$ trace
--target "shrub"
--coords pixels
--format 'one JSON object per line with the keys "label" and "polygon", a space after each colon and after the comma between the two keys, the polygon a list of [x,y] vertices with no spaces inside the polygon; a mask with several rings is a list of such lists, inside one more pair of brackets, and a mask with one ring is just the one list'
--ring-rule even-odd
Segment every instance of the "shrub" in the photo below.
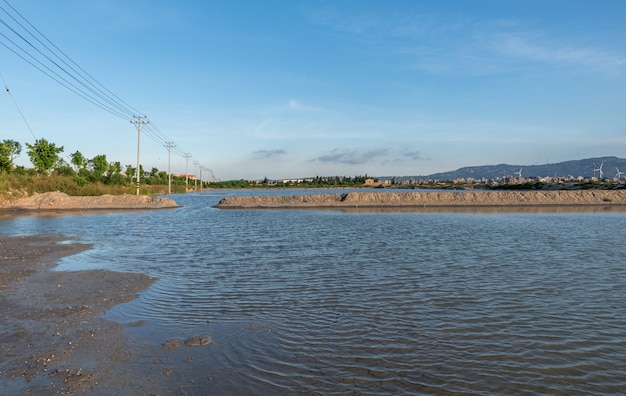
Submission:
{"label": "shrub", "polygon": [[67,165],[62,165],[64,166],[60,166],[57,170],[56,173],[61,176],[74,176],[76,173],[72,167]]}
{"label": "shrub", "polygon": [[123,175],[119,173],[115,173],[106,178],[105,179],[105,183],[109,185],[125,185],[126,183],[126,179]]}
{"label": "shrub", "polygon": [[84,177],[77,175],[76,174],[73,178],[74,181],[77,186],[82,187],[86,184],[87,181],[86,180]]}

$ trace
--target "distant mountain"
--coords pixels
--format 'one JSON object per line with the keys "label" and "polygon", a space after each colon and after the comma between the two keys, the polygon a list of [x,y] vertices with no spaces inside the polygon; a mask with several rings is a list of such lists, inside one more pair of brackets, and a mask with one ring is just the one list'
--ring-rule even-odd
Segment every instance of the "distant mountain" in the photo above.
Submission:
{"label": "distant mountain", "polygon": [[[523,177],[549,177],[559,176],[564,177],[571,176],[576,177],[581,176],[587,178],[594,176],[594,168],[596,169],[595,176],[599,178],[600,174],[599,169],[601,165],[604,178],[612,178],[616,176],[618,168],[621,172],[626,172],[626,159],[615,157],[602,157],[598,158],[594,158],[569,161],[551,164],[539,165],[515,165],[503,164],[465,167],[452,171],[423,176],[403,177],[401,179],[412,179],[451,180],[461,178],[472,178],[476,179],[485,178],[490,179],[501,178],[504,176],[512,176],[517,177],[520,170]],[[626,175],[622,173],[622,178]]]}

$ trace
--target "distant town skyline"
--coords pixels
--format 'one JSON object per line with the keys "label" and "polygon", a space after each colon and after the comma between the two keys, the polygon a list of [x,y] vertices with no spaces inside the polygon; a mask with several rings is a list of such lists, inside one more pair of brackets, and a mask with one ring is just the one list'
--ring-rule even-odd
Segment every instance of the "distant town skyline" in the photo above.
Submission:
{"label": "distant town skyline", "polygon": [[[0,17],[7,25],[0,26],[0,70],[6,90],[0,96],[0,139],[12,139],[24,143],[41,137],[64,147],[64,158],[78,149],[88,158],[104,153],[112,161],[135,165],[137,153],[137,132],[131,115],[147,116],[151,124],[142,137],[141,162],[144,168],[167,169],[168,153],[164,143],[175,142],[171,172],[185,173],[185,152],[221,180],[308,177],[319,175],[428,175],[464,167],[503,163],[533,165],[604,156],[626,157],[626,134],[623,112],[626,95],[626,27],[623,23],[626,7],[623,1],[493,1],[325,1],[207,2],[196,0],[175,3],[159,0],[87,2],[76,0],[12,1],[1,4]],[[82,70],[97,81],[126,112],[120,116],[102,109],[51,78],[47,66],[88,94],[89,90],[72,79]],[[66,54],[72,61],[59,70],[33,47],[47,54]],[[15,163],[28,166],[28,157],[23,153]]]}

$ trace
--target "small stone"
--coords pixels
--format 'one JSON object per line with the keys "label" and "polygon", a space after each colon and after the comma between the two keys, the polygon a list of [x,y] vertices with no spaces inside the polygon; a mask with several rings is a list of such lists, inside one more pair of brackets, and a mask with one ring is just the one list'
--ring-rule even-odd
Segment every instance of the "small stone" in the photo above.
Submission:
{"label": "small stone", "polygon": [[166,341],[163,345],[163,349],[167,350],[171,350],[180,348],[182,345],[182,343],[180,339],[174,338]]}
{"label": "small stone", "polygon": [[212,343],[212,340],[210,336],[195,336],[186,340],[185,340],[184,344],[189,347],[193,347],[202,346],[208,345]]}

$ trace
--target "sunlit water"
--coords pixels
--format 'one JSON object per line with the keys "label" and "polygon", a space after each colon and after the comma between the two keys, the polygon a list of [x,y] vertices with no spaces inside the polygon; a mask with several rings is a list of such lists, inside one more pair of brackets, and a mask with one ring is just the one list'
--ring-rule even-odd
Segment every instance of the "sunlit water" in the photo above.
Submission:
{"label": "sunlit water", "polygon": [[50,217],[31,216],[0,220],[0,234],[62,233],[79,242],[94,244],[94,249],[61,260],[61,270],[100,268],[147,273],[160,279],[136,301],[119,306],[106,315],[112,319],[128,323],[144,320],[146,325],[132,331],[158,343],[172,337],[211,334],[213,344],[193,350],[193,361],[182,376],[171,379],[195,384],[186,388],[189,394],[269,394],[443,394],[457,392],[472,394],[617,394],[626,392],[626,212],[510,213],[360,213],[308,210],[220,210],[212,208],[227,192],[208,192],[173,197],[184,207],[172,210]]}

